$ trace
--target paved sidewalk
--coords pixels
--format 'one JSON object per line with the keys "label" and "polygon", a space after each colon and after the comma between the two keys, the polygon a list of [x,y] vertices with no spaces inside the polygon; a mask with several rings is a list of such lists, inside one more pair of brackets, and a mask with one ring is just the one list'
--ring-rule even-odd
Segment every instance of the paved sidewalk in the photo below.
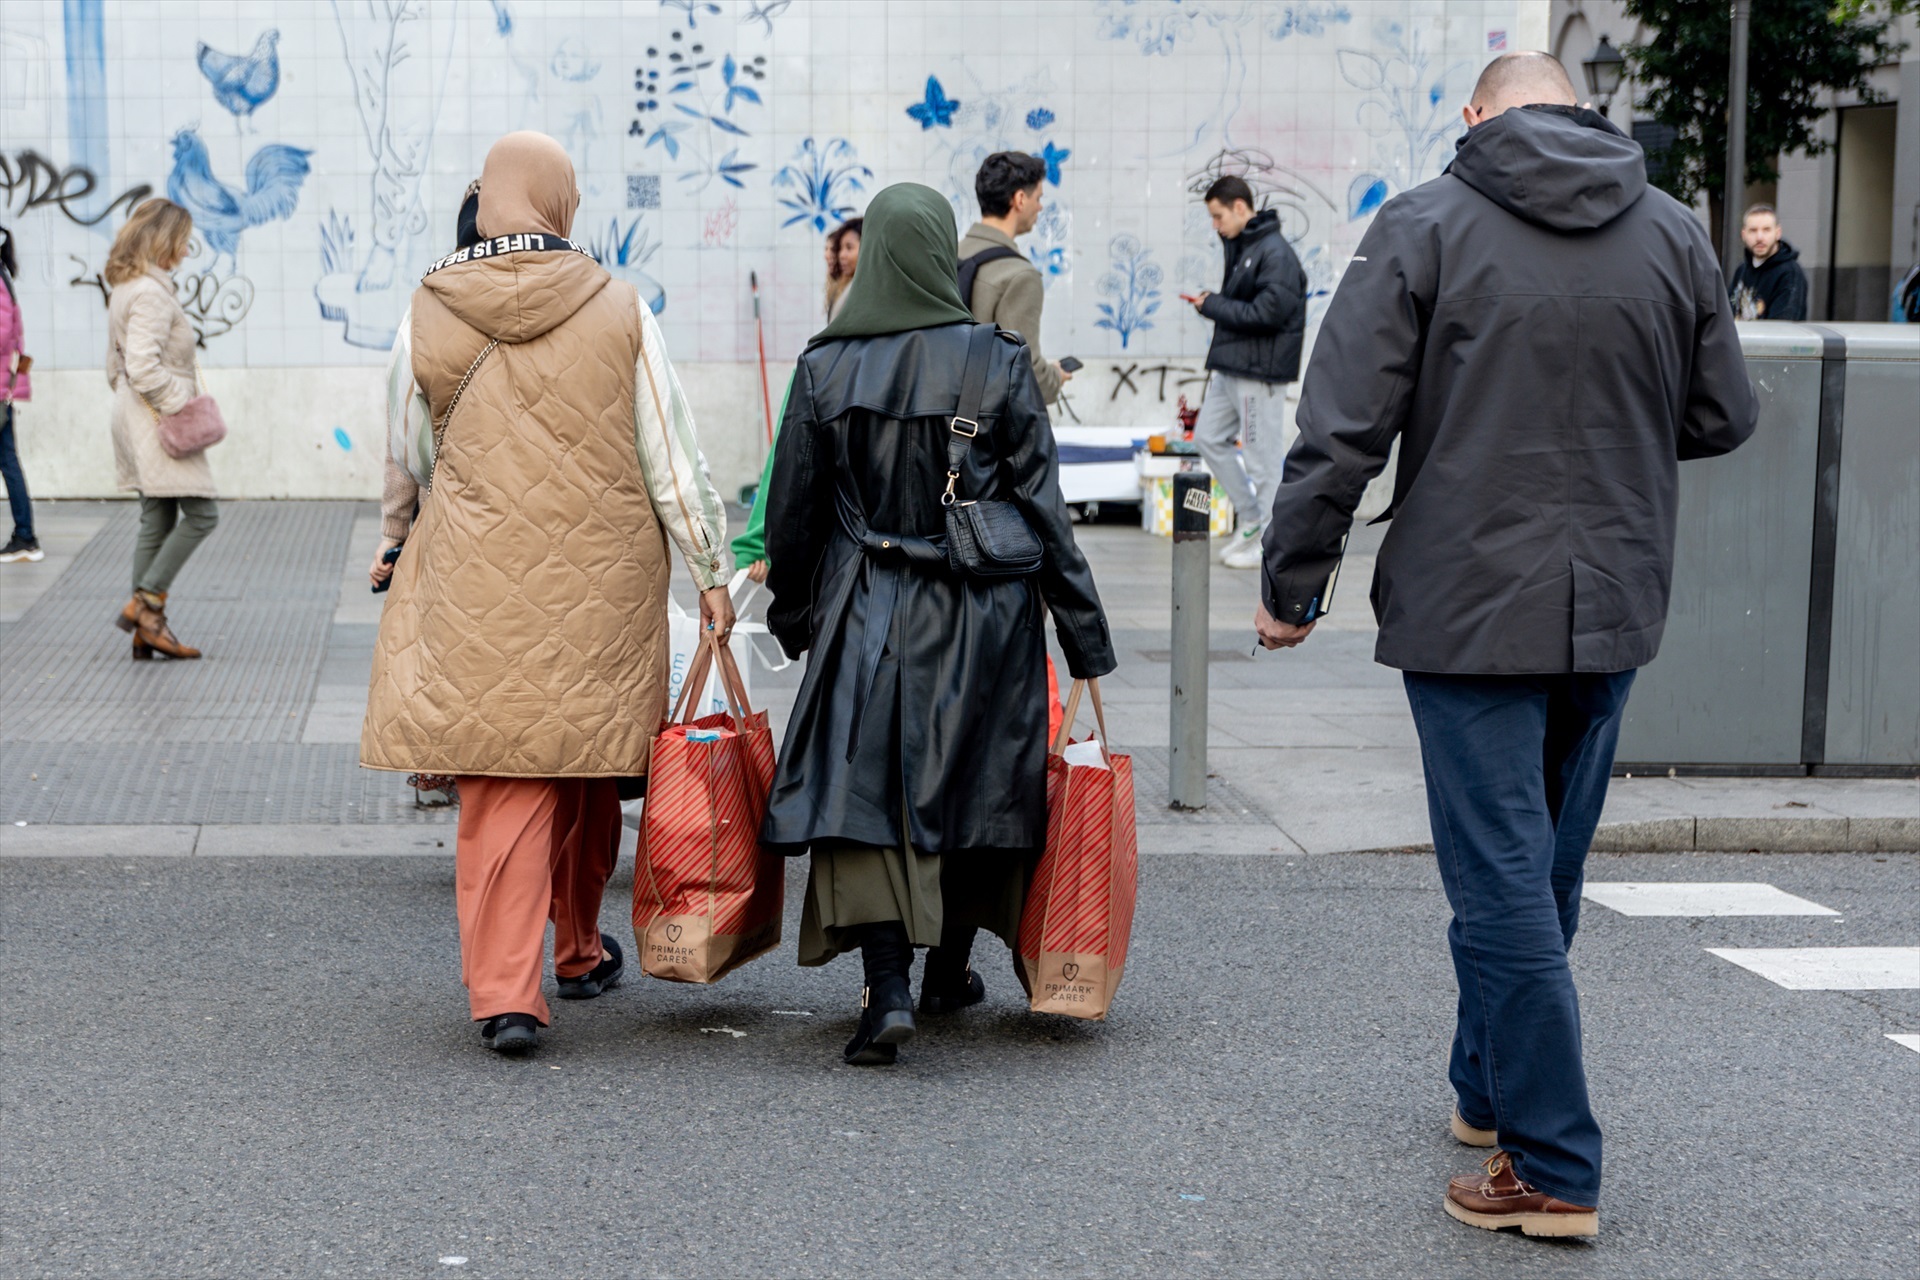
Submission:
{"label": "paved sidewalk", "polygon": [[[133,664],[109,618],[123,600],[135,513],[132,503],[42,503],[45,563],[0,566],[0,840],[8,854],[80,852],[80,829],[149,828],[133,845],[187,852],[255,842],[261,851],[419,851],[418,827],[444,827],[447,813],[417,810],[402,779],[357,768],[357,742],[381,597],[369,593],[363,573],[377,538],[377,508],[368,502],[225,503],[222,527],[177,583],[173,612],[183,636],[209,650],[203,662]],[[1114,744],[1135,754],[1141,844],[1146,853],[1310,853],[1423,847],[1430,841],[1419,755],[1398,674],[1371,662],[1375,628],[1365,598],[1380,530],[1356,530],[1337,608],[1301,649],[1251,655],[1254,573],[1212,570],[1209,808],[1190,815],[1166,809],[1170,543],[1117,524],[1080,528],[1108,609],[1122,665],[1103,685]],[[1920,849],[1920,780],[1658,778],[1616,779],[1596,846],[1601,849],[1814,851]],[[782,728],[801,670],[751,663],[755,694]],[[767,658],[778,658],[771,640],[754,641]],[[692,587],[681,580],[675,590],[690,606]],[[343,825],[363,831],[344,843]]]}

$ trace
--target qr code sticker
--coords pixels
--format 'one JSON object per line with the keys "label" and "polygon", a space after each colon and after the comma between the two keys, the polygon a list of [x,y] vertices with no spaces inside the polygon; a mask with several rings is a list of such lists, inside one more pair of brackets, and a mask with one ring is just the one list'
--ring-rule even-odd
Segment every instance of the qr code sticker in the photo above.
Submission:
{"label": "qr code sticker", "polygon": [[627,209],[658,210],[661,206],[661,179],[657,174],[627,174],[626,205]]}

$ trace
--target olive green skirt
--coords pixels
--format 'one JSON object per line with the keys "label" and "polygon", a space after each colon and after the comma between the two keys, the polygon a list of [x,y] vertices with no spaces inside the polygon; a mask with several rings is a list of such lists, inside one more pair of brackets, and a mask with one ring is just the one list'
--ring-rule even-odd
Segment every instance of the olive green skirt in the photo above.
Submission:
{"label": "olive green skirt", "polygon": [[805,966],[821,965],[858,946],[853,930],[862,925],[895,921],[903,923],[915,947],[938,946],[944,929],[984,928],[1014,947],[1027,888],[1037,855],[1027,850],[966,850],[949,856],[915,853],[908,842],[904,849],[850,844],[814,845],[798,943],[798,963]]}

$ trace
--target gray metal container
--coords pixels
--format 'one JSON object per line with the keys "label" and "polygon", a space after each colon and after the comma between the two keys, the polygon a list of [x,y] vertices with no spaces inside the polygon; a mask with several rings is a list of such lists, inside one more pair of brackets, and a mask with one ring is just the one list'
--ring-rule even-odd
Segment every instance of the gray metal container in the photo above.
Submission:
{"label": "gray metal container", "polygon": [[1742,345],[1761,405],[1759,427],[1749,443],[1725,458],[1682,464],[1672,604],[1659,658],[1641,672],[1628,707],[1617,758],[1619,771],[1686,770],[1737,773],[1879,773],[1920,768],[1920,326],[1741,324]]}

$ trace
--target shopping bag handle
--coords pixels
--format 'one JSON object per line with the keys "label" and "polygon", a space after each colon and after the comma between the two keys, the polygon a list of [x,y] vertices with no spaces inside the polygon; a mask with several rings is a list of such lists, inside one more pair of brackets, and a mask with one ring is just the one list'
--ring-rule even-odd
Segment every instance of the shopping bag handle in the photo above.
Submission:
{"label": "shopping bag handle", "polygon": [[1083,692],[1090,687],[1098,732],[1097,739],[1104,759],[1112,763],[1108,745],[1108,732],[1104,720],[1104,711],[1097,677],[1090,680],[1075,679],[1072,684],[1059,731],[1050,748],[1050,754],[1062,755],[1068,745],[1070,734],[1075,722]]}
{"label": "shopping bag handle", "polygon": [[744,689],[744,682],[735,659],[727,643],[719,640],[715,633],[702,630],[702,643],[690,664],[677,700],[668,718],[668,725],[686,722],[700,717],[692,714],[698,707],[695,690],[703,692],[716,659],[719,664],[722,685],[727,697],[731,713],[738,724],[744,726],[750,711]]}

